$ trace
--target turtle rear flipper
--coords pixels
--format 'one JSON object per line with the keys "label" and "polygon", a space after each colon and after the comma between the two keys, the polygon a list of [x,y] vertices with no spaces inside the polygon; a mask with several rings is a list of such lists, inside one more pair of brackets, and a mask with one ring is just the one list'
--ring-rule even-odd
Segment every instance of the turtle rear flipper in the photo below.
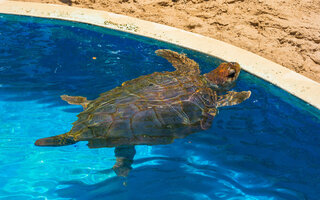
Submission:
{"label": "turtle rear flipper", "polygon": [[219,98],[217,102],[217,107],[230,106],[236,105],[241,103],[250,97],[251,93],[251,91],[241,91],[243,92],[228,91],[227,94],[219,96]]}
{"label": "turtle rear flipper", "polygon": [[127,177],[132,168],[133,160],[134,157],[136,153],[135,147],[132,145],[128,145],[130,146],[119,146],[115,148],[116,163],[114,164],[113,168],[112,168],[117,175],[118,176]]}
{"label": "turtle rear flipper", "polygon": [[79,141],[75,141],[73,137],[71,137],[68,133],[64,133],[66,134],[63,134],[55,136],[39,139],[35,142],[36,147],[37,146],[62,146],[74,144],[78,142]]}
{"label": "turtle rear flipper", "polygon": [[83,106],[84,109],[86,109],[88,105],[91,101],[86,98],[87,97],[77,96],[61,95],[61,99],[69,103],[70,104],[76,105],[80,105]]}

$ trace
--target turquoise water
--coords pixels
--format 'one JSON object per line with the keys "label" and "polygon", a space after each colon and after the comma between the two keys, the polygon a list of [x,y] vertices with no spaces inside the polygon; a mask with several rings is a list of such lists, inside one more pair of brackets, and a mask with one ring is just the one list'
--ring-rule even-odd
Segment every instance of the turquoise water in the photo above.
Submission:
{"label": "turquoise water", "polygon": [[221,108],[219,114],[215,119],[211,129],[191,135],[184,139],[178,139],[171,145],[148,146],[138,146],[132,171],[127,179],[118,177],[111,169],[115,161],[113,148],[89,149],[84,141],[75,145],[56,148],[40,148],[33,145],[36,139],[64,133],[70,129],[82,107],[67,104],[58,97],[63,94],[86,96],[90,99],[96,98],[101,93],[119,85],[124,81],[157,71],[174,70],[168,62],[154,54],[155,49],[166,48],[185,53],[200,64],[202,72],[207,72],[218,66],[221,60],[196,52],[153,40],[83,24],[54,20],[8,15],[0,15],[0,171],[0,199],[230,199],[234,200],[245,199],[318,199],[320,188],[320,111],[310,106],[280,89],[246,72],[241,72],[235,91],[252,90],[251,98],[238,106]]}

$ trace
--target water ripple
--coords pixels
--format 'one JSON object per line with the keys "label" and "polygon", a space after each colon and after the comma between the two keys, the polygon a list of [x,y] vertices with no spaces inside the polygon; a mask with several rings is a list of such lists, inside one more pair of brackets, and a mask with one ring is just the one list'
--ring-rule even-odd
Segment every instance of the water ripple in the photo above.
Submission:
{"label": "water ripple", "polygon": [[126,178],[117,177],[111,168],[115,164],[114,148],[89,149],[85,142],[59,148],[40,148],[34,146],[34,141],[38,138],[60,134],[69,131],[81,108],[62,101],[59,96],[63,94],[85,96],[92,100],[101,93],[111,89],[130,79],[157,71],[172,71],[173,67],[168,62],[154,54],[155,49],[168,48],[185,53],[200,64],[202,72],[209,72],[222,61],[200,53],[163,43],[150,39],[88,25],[62,21],[7,15],[0,15],[0,165],[0,199],[167,199],[259,199],[300,199],[318,200],[320,165],[320,134],[320,115],[319,111],[272,85],[245,72],[241,72],[235,91],[252,90],[252,98],[237,106],[220,108],[219,114],[215,118],[211,129],[191,135],[184,139],[177,139],[173,144],[154,146],[136,146],[137,153],[130,176]]}

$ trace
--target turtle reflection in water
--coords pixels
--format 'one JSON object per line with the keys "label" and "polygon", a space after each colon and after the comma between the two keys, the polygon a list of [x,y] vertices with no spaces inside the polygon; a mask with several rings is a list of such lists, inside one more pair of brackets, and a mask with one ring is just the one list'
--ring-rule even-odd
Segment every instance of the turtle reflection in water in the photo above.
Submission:
{"label": "turtle reflection in water", "polygon": [[83,105],[84,111],[78,115],[78,120],[74,122],[71,130],[67,133],[51,137],[40,139],[34,143],[38,146],[57,146],[70,145],[80,141],[88,141],[89,148],[115,147],[116,164],[112,167],[118,176],[127,176],[131,169],[131,165],[135,154],[135,145],[149,145],[168,144],[173,142],[177,138],[183,138],[193,133],[210,128],[213,120],[218,111],[218,107],[235,105],[240,103],[250,97],[251,91],[236,92],[227,90],[232,87],[240,72],[240,67],[238,63],[223,63],[209,73],[202,75],[200,73],[199,65],[193,60],[189,59],[185,54],[179,54],[173,51],[161,49],[156,51],[156,54],[166,59],[174,66],[176,70],[172,72],[157,72],[125,82],[120,86],[101,94],[96,100],[88,100],[84,97],[75,97],[62,95],[61,98],[71,104]]}

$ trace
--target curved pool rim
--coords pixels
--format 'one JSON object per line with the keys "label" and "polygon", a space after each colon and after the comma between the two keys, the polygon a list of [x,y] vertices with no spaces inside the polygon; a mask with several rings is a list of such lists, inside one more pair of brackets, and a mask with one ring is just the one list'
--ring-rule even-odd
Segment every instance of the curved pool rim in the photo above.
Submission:
{"label": "curved pool rim", "polygon": [[90,24],[142,36],[155,39],[197,51],[227,61],[238,62],[242,67],[246,71],[275,85],[290,93],[317,108],[320,109],[320,95],[318,95],[320,90],[320,83],[314,81],[302,75],[253,53],[240,48],[218,40],[180,29],[123,15],[108,12],[99,10],[88,9],[61,5],[36,3],[30,2],[4,1],[0,1],[0,13],[40,17],[45,18],[49,18],[65,20]]}

